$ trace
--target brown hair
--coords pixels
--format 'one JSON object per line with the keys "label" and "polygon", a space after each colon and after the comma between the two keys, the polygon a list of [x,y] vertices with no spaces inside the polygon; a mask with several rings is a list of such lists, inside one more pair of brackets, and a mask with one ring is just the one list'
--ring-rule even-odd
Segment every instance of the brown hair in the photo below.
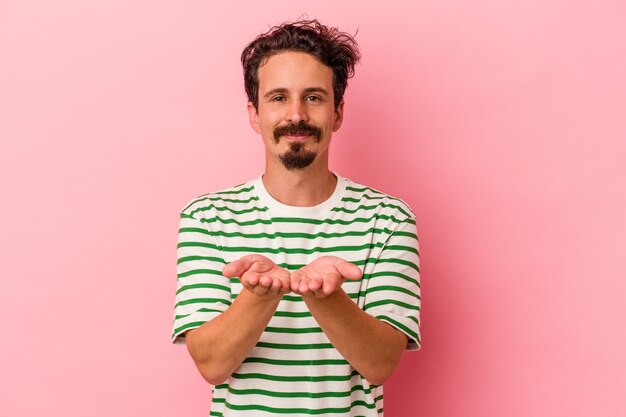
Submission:
{"label": "brown hair", "polygon": [[271,56],[284,51],[298,51],[310,54],[333,71],[333,88],[335,109],[337,108],[343,97],[347,84],[347,80],[354,75],[355,64],[360,60],[360,53],[354,37],[335,28],[330,28],[321,24],[316,20],[300,20],[292,23],[285,23],[275,26],[265,33],[260,35],[243,50],[241,57],[244,73],[245,89],[249,100],[258,111],[258,69]]}

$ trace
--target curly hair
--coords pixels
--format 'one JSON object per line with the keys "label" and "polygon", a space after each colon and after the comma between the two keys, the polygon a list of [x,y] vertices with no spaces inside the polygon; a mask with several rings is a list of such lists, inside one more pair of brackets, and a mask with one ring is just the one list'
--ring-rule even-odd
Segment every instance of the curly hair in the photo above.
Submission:
{"label": "curly hair", "polygon": [[347,80],[353,76],[356,63],[360,60],[360,53],[354,37],[335,28],[325,26],[315,20],[300,20],[275,26],[265,33],[260,35],[243,49],[241,60],[243,66],[245,89],[249,101],[253,103],[254,107],[258,110],[258,89],[259,85],[258,74],[259,67],[265,63],[271,56],[286,51],[298,51],[307,53],[315,57],[323,64],[331,69],[333,73],[333,88],[335,109],[341,103],[347,84]]}

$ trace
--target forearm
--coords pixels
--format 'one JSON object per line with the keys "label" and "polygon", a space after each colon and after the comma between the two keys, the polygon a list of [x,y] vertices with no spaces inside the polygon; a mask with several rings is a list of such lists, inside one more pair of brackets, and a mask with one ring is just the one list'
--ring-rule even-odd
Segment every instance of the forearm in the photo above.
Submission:
{"label": "forearm", "polygon": [[373,384],[381,385],[396,369],[407,342],[407,337],[400,331],[368,314],[359,308],[347,295],[341,288],[327,297],[319,299],[308,295],[304,299],[310,311],[332,344],[360,374]]}
{"label": "forearm", "polygon": [[239,367],[250,351],[257,343],[263,331],[271,319],[280,301],[280,297],[260,297],[244,289],[236,298],[231,306],[224,313],[193,330],[188,331],[186,335],[186,342],[189,352],[202,376],[211,384],[216,385],[222,382],[227,378]]}

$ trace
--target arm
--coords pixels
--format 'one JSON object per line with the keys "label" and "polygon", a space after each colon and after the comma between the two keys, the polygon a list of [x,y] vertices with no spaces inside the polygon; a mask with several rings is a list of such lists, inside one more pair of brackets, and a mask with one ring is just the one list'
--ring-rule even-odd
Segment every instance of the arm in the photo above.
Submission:
{"label": "arm", "polygon": [[333,345],[363,377],[373,384],[381,385],[389,378],[396,368],[407,343],[407,338],[403,333],[396,329],[361,310],[340,287],[335,292],[324,298],[317,298],[313,296],[303,297],[309,309]]}
{"label": "arm", "polygon": [[224,381],[239,367],[249,352],[254,347],[273,315],[283,294],[289,292],[289,273],[276,265],[268,258],[258,255],[249,255],[225,266],[222,272],[225,277],[239,277],[244,289],[225,312],[197,328],[187,332],[186,341],[189,352],[202,376],[211,384],[216,385]]}
{"label": "arm", "polygon": [[292,274],[292,290],[302,295],[311,313],[333,345],[360,374],[373,384],[380,385],[391,375],[397,366],[407,343],[407,338],[403,333],[360,309],[341,288],[344,279],[360,279],[361,271],[357,266],[339,258],[331,256],[323,256]]}

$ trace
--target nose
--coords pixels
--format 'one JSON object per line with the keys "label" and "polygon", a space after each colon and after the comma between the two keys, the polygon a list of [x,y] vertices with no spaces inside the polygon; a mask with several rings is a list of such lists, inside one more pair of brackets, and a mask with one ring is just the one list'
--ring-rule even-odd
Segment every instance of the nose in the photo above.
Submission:
{"label": "nose", "polygon": [[285,118],[286,121],[295,124],[300,123],[298,122],[302,121],[308,122],[308,117],[304,103],[300,100],[292,100],[289,104]]}

